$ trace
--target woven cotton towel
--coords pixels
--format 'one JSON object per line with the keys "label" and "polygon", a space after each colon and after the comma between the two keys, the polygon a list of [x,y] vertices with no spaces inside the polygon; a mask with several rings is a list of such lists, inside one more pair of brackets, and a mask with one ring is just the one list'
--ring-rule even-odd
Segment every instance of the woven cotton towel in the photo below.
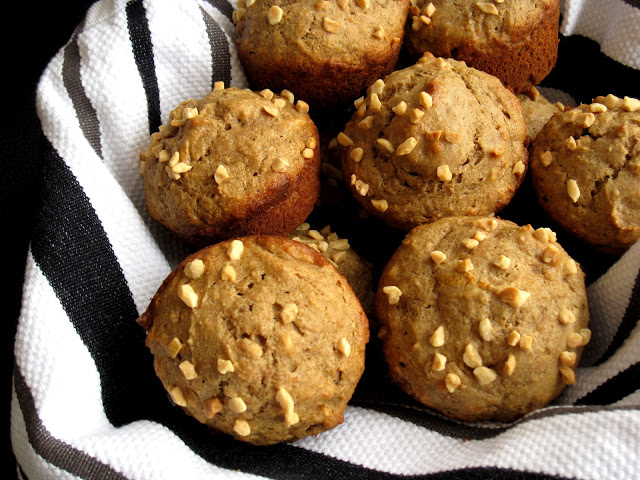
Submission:
{"label": "woven cotton towel", "polygon": [[[10,435],[22,478],[146,479],[277,478],[351,478],[413,476],[440,478],[539,478],[547,476],[587,479],[637,478],[640,461],[640,334],[638,323],[640,316],[640,245],[636,245],[589,288],[593,336],[574,384],[552,405],[511,424],[470,425],[447,420],[393,392],[357,393],[346,412],[344,424],[329,432],[288,445],[256,447],[212,434],[172,404],[153,373],[152,359],[144,344],[144,331],[134,322],[172,267],[187,254],[183,246],[146,215],[137,158],[150,136],[182,99],[203,97],[218,79],[240,88],[248,85],[234,50],[231,5],[224,0],[103,0],[93,5],[67,45],[51,60],[39,83],[37,104],[43,135],[44,185],[27,263],[23,305],[16,336]],[[583,32],[590,13],[602,18],[594,4],[618,5],[626,19],[638,16],[638,2],[610,0],[601,2],[565,2],[565,33]],[[598,33],[595,37],[615,59],[637,68],[640,36],[636,33],[630,48],[619,49]]]}

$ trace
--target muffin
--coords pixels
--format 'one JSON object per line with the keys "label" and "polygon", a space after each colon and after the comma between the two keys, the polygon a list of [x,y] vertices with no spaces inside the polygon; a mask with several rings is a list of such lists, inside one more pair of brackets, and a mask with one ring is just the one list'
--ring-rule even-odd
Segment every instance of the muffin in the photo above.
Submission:
{"label": "muffin", "polygon": [[532,141],[551,117],[555,114],[564,111],[564,105],[561,103],[550,103],[534,86],[526,91],[517,95],[523,107],[523,111],[527,127],[527,137]]}
{"label": "muffin", "polygon": [[254,88],[288,89],[313,107],[330,108],[355,99],[372,81],[394,70],[402,43],[410,0],[285,0],[255,1],[241,0],[234,15],[238,55]]}
{"label": "muffin", "polygon": [[320,230],[312,229],[308,223],[302,223],[288,237],[308,245],[321,253],[334,264],[337,269],[346,279],[358,298],[367,317],[371,320],[374,315],[375,289],[373,265],[361,257],[351,246],[347,238],[339,238],[335,232],[331,232],[329,225]]}
{"label": "muffin", "polygon": [[409,54],[416,59],[425,52],[430,52],[436,56],[451,57],[465,62],[470,66],[487,72],[497,77],[508,87],[517,93],[537,84],[549,74],[556,62],[558,49],[559,0],[527,0],[515,2],[477,2],[473,0],[448,1],[444,0],[417,0],[411,10],[405,42]]}
{"label": "muffin", "polygon": [[364,353],[369,334],[367,319],[347,282],[325,258],[306,245],[282,237],[253,236],[220,243],[200,250],[183,261],[166,279],[138,322],[148,331],[146,344],[153,354],[155,371],[174,402],[195,419],[216,431],[231,435],[244,442],[263,445],[292,441],[330,429],[343,422],[343,413],[364,370]]}
{"label": "muffin", "polygon": [[308,105],[299,101],[294,105],[291,95],[279,96],[267,89],[259,93],[231,88],[225,89],[219,81],[215,89],[202,100],[187,100],[170,113],[169,122],[152,135],[149,147],[141,155],[140,169],[143,178],[147,209],[149,215],[187,243],[200,246],[243,235],[258,234],[286,235],[307,218],[318,198],[320,179],[320,160],[318,130],[308,115]]}
{"label": "muffin", "polygon": [[513,93],[507,90],[498,79],[455,60],[438,58],[427,53],[417,64],[391,74],[383,80],[377,80],[368,90],[368,97],[357,100],[358,108],[337,138],[340,145],[343,175],[355,198],[364,209],[394,227],[406,230],[445,216],[468,215],[487,215],[496,212],[509,203],[524,177],[527,165],[527,147],[526,126],[521,105]]}
{"label": "muffin", "polygon": [[545,228],[520,227],[509,221],[486,217],[448,217],[412,230],[390,260],[380,280],[376,301],[376,308],[391,378],[405,391],[424,404],[450,417],[466,421],[495,420],[508,422],[545,405],[575,380],[575,369],[584,346],[589,340],[587,300],[583,272],[556,241],[555,233]]}
{"label": "muffin", "polygon": [[595,98],[592,104],[584,104],[551,118],[532,143],[531,156],[532,184],[539,202],[546,212],[561,226],[588,244],[608,253],[621,253],[640,238],[640,101],[627,97],[622,99],[609,95]]}

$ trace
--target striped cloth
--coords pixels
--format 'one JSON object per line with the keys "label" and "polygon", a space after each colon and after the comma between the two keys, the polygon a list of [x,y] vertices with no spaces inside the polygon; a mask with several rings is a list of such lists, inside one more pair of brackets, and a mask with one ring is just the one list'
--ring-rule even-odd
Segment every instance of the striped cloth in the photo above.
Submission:
{"label": "striped cloth", "polygon": [[[409,476],[423,478],[639,478],[640,454],[640,279],[640,245],[635,245],[605,273],[602,262],[592,262],[589,296],[593,337],[577,374],[577,382],[551,405],[509,425],[490,423],[474,425],[450,421],[416,404],[387,383],[381,370],[368,369],[345,415],[345,423],[329,432],[293,443],[259,448],[211,433],[172,404],[153,372],[152,359],[144,345],[144,331],[134,322],[170,270],[187,254],[186,248],[147,217],[137,160],[152,131],[168,119],[169,111],[184,99],[203,97],[217,80],[242,88],[248,84],[234,50],[231,4],[223,0],[103,0],[93,5],[69,41],[50,62],[39,83],[37,105],[42,127],[43,190],[26,266],[23,306],[16,334],[10,433],[20,478],[150,479],[203,478],[392,478]],[[559,89],[581,101],[609,93],[639,97],[640,5],[637,0],[565,1],[560,62],[544,86]],[[588,51],[589,81],[566,83],[575,67],[562,61]],[[571,35],[582,34],[603,44],[604,56],[594,42]],[[588,268],[591,253],[578,259]]]}

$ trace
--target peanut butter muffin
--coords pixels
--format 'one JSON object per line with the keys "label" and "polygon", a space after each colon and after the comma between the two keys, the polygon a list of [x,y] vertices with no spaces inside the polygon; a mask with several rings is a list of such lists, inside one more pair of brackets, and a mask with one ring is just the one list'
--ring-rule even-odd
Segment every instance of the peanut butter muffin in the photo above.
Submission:
{"label": "peanut butter muffin", "polygon": [[293,441],[331,429],[343,422],[343,413],[363,372],[365,349],[369,334],[367,319],[352,289],[326,258],[306,245],[282,237],[252,236],[223,242],[200,250],[183,261],[165,280],[146,311],[137,321],[148,331],[146,344],[153,354],[156,373],[173,400],[187,413],[216,431],[229,434],[242,441],[262,445]]}
{"label": "peanut butter muffin", "polygon": [[402,43],[410,0],[240,0],[233,16],[237,29],[238,54],[254,88],[288,89],[314,107],[332,107],[354,99],[373,81],[394,69]]}
{"label": "peanut butter muffin", "polygon": [[430,52],[437,56],[454,58],[465,62],[470,66],[487,72],[499,78],[506,85],[517,93],[537,84],[554,68],[558,53],[559,0],[535,0],[479,2],[475,0],[416,0],[411,10],[405,43],[410,54],[417,58],[425,52]]}
{"label": "peanut butter muffin", "polygon": [[376,301],[376,309],[391,377],[401,388],[424,404],[450,417],[467,421],[489,420],[511,421],[537,408],[544,406],[575,380],[574,372],[584,346],[589,340],[587,300],[583,272],[556,241],[555,233],[546,228],[520,227],[509,221],[486,217],[449,217],[412,230],[390,260],[380,280]]}
{"label": "peanut butter muffin", "polygon": [[341,148],[341,158],[344,177],[357,201],[370,213],[378,216],[389,225],[406,230],[445,216],[466,215],[490,215],[509,203],[524,177],[527,164],[527,148],[526,126],[520,101],[494,77],[454,60],[438,58],[426,53],[418,63],[376,81],[368,90],[368,96],[355,101],[357,110],[337,138]]}
{"label": "peanut butter muffin", "polygon": [[345,277],[359,299],[367,317],[371,320],[374,315],[375,289],[373,270],[373,265],[361,257],[351,246],[348,239],[340,237],[327,226],[319,230],[312,229],[309,223],[302,223],[288,237],[292,239],[304,243],[322,254],[331,261],[341,274]]}
{"label": "peanut butter muffin", "polygon": [[517,95],[523,107],[523,111],[527,127],[527,136],[531,142],[551,117],[555,114],[564,111],[564,105],[560,103],[550,103],[534,86],[526,91]]}
{"label": "peanut butter muffin", "polygon": [[614,253],[621,253],[640,238],[640,101],[629,97],[623,99],[609,95],[595,98],[592,104],[584,104],[553,117],[545,126],[532,144],[532,183],[541,206],[560,225],[589,244],[603,251]]}
{"label": "peanut butter muffin", "polygon": [[141,173],[143,178],[147,209],[152,217],[188,243],[200,246],[224,239],[251,234],[287,234],[306,219],[318,197],[320,181],[320,160],[318,131],[308,114],[308,104],[295,100],[284,91],[282,96],[265,89],[259,93],[228,88],[218,81],[213,91],[201,100],[187,100],[170,113],[169,122],[152,135],[149,147],[141,155]]}

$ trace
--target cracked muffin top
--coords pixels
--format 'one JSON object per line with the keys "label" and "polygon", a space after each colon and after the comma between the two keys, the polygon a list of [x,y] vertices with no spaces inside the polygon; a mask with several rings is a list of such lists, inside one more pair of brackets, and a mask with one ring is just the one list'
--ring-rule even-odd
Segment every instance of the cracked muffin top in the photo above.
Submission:
{"label": "cracked muffin top", "polygon": [[183,261],[167,278],[138,322],[148,331],[146,344],[153,354],[156,373],[173,400],[189,414],[216,431],[229,434],[242,441],[263,445],[295,440],[330,429],[343,422],[343,413],[363,372],[365,349],[369,336],[367,319],[354,293],[345,280],[324,256],[303,244],[283,237],[255,236],[226,241],[200,250]]}
{"label": "cracked muffin top", "polygon": [[640,101],[629,97],[621,98],[610,95],[595,98],[591,104],[584,104],[552,117],[532,143],[531,156],[531,169],[533,186],[540,204],[557,223],[586,242],[604,251],[618,253],[625,250],[640,238]]}
{"label": "cracked muffin top", "polygon": [[338,137],[343,174],[355,198],[368,211],[392,226],[408,230],[416,226],[445,216],[462,215],[490,215],[509,203],[524,177],[527,164],[527,139],[522,107],[517,98],[494,77],[454,60],[438,58],[426,53],[418,63],[377,81],[367,89],[368,95],[355,101],[357,110]]}
{"label": "cracked muffin top", "polygon": [[584,275],[578,266],[557,242],[555,233],[547,228],[534,229],[529,225],[521,227],[509,221],[484,217],[448,217],[412,230],[389,261],[380,280],[376,301],[376,309],[391,377],[405,391],[426,405],[454,418],[470,421],[489,420],[511,421],[550,402],[569,384],[575,383],[575,370],[584,346],[591,339]]}
{"label": "cracked muffin top", "polygon": [[308,114],[308,105],[300,100],[294,104],[294,97],[287,91],[278,96],[269,90],[255,92],[224,87],[223,82],[216,82],[214,90],[202,99],[185,101],[170,113],[169,122],[152,135],[150,145],[141,155],[140,169],[143,178],[147,209],[152,217],[186,242],[199,246],[238,236],[253,234],[287,234],[306,219],[319,195],[320,153],[318,130]]}
{"label": "cracked muffin top", "polygon": [[236,40],[239,56],[254,88],[288,89],[314,107],[333,107],[356,98],[370,83],[394,69],[402,43],[410,0],[240,0],[233,17],[236,24]]}

